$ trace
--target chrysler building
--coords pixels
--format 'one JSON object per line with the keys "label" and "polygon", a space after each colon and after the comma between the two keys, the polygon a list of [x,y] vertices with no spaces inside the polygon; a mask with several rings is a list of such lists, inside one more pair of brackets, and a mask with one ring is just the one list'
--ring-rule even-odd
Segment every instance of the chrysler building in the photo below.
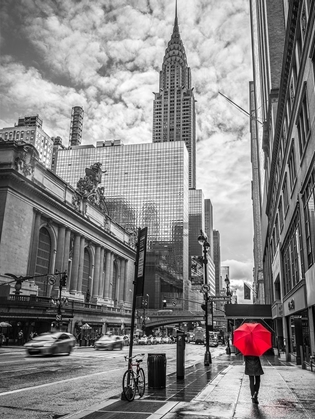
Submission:
{"label": "chrysler building", "polygon": [[175,12],[175,17],[173,31],[171,38],[166,49],[159,81],[159,92],[154,94],[155,96],[153,108],[153,143],[162,142],[185,141],[189,155],[189,188],[196,188],[196,138],[195,115],[195,101],[192,87],[191,86],[191,71],[187,63],[187,59],[184,47],[180,36],[177,15],[177,3],[176,1]]}

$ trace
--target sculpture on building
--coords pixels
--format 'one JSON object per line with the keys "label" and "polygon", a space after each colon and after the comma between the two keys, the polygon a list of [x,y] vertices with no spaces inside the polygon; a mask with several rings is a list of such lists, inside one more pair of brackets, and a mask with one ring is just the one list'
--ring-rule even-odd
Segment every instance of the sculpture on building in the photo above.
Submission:
{"label": "sculpture on building", "polygon": [[15,142],[18,146],[18,152],[14,162],[16,170],[21,173],[26,177],[32,175],[34,171],[35,166],[35,162],[39,157],[39,155],[37,151],[34,146],[26,144],[27,143],[21,142]]}
{"label": "sculpture on building", "polygon": [[[101,170],[102,163],[97,162],[85,169],[85,177],[80,179],[77,184],[77,188],[76,191],[81,195],[83,199],[98,207],[104,214],[108,214],[108,211],[104,194],[104,187],[100,187],[99,185],[102,179],[102,174],[106,172]],[[73,204],[75,204],[77,200],[75,199]]]}

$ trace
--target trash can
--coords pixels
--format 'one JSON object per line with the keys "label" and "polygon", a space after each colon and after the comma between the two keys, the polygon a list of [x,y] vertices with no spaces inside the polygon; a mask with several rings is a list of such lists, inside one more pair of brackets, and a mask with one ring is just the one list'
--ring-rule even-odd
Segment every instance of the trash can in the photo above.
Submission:
{"label": "trash can", "polygon": [[162,389],[166,387],[166,354],[163,354],[148,354],[147,364],[148,366],[148,388],[158,389]]}

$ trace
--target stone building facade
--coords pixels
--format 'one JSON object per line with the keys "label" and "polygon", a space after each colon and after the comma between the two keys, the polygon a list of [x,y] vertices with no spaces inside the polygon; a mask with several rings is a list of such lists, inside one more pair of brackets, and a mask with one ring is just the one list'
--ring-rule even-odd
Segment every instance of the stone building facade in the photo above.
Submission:
{"label": "stone building facade", "polygon": [[258,131],[259,143],[263,151],[262,204],[262,235],[265,300],[272,305],[272,315],[277,339],[275,345],[286,350],[287,359],[296,360],[297,364],[310,360],[310,355],[315,353],[315,216],[314,208],[315,192],[315,1],[305,0],[282,1],[251,1],[254,74],[256,100],[255,115],[264,123]]}
{"label": "stone building facade", "polygon": [[[77,188],[73,188],[39,162],[38,152],[33,145],[22,142],[0,141],[0,225],[1,229],[0,252],[0,297],[1,301],[0,318],[13,325],[9,332],[13,341],[18,328],[23,328],[25,338],[35,329],[37,333],[47,331],[56,320],[56,301],[62,306],[62,329],[78,334],[82,323],[88,323],[96,333],[101,334],[108,330],[122,333],[127,332],[130,325],[134,271],[136,232],[131,233],[112,220],[106,212],[103,191],[99,186],[101,172],[99,163],[92,164],[78,181]],[[66,275],[66,285],[60,289],[60,280]]]}

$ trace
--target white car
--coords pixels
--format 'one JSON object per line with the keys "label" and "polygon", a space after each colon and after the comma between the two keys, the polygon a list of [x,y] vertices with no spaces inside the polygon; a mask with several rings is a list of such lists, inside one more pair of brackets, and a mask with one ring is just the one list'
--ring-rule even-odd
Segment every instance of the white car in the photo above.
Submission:
{"label": "white car", "polygon": [[140,338],[138,344],[141,345],[147,345],[148,343],[148,337],[144,336]]}
{"label": "white car", "polygon": [[97,350],[112,350],[117,349],[122,350],[124,345],[124,341],[123,337],[114,335],[105,335],[96,341],[94,346],[96,351]]}
{"label": "white car", "polygon": [[76,343],[75,337],[71,334],[66,332],[53,332],[55,333],[47,332],[49,333],[44,333],[37,336],[30,341],[25,344],[24,346],[28,355],[53,355],[63,353],[70,355],[70,354]]}
{"label": "white car", "polygon": [[153,338],[153,344],[161,344],[162,342],[162,337],[157,336]]}

